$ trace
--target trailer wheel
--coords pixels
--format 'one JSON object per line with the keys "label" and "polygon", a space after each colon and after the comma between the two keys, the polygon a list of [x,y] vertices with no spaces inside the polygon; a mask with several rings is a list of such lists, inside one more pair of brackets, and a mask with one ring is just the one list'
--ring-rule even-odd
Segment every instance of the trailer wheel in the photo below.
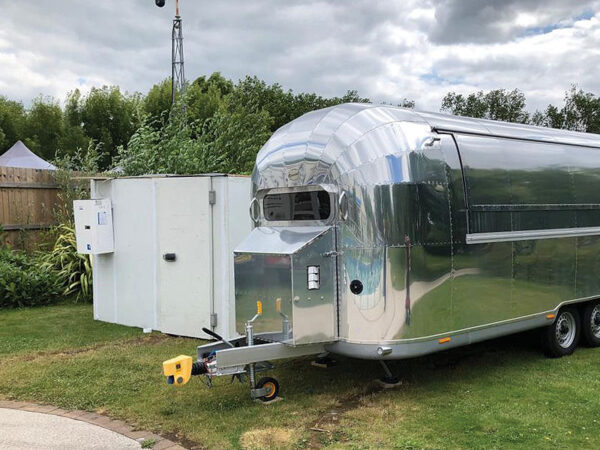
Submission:
{"label": "trailer wheel", "polygon": [[279,390],[279,385],[278,381],[274,378],[270,377],[262,377],[258,382],[256,386],[258,388],[266,388],[267,393],[264,397],[259,397],[261,401],[266,402],[274,400],[278,396]]}
{"label": "trailer wheel", "polygon": [[586,344],[591,347],[596,347],[600,346],[600,300],[588,303],[583,310],[582,330],[584,339]]}
{"label": "trailer wheel", "polygon": [[581,323],[579,312],[575,307],[565,307],[560,310],[554,323],[544,329],[543,334],[543,344],[545,356],[556,358],[572,354],[578,343],[580,335]]}

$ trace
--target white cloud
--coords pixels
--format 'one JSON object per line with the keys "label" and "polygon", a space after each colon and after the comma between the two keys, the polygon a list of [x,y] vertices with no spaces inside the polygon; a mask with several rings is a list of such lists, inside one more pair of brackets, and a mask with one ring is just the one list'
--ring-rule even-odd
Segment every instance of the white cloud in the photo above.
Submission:
{"label": "white cloud", "polygon": [[[576,6],[561,0],[437,0],[392,2],[387,0],[360,1],[308,0],[304,1],[248,0],[211,1],[205,0],[182,1],[186,75],[190,80],[217,70],[235,80],[249,74],[297,91],[310,91],[329,96],[342,94],[350,88],[376,101],[399,102],[404,97],[416,100],[418,107],[437,111],[442,97],[450,90],[466,93],[481,89],[518,88],[526,93],[530,109],[543,108],[549,103],[561,103],[565,91],[574,83],[589,91],[600,93],[600,79],[593,73],[600,60],[600,4],[598,0],[577,2]],[[11,2],[0,0],[0,95],[28,102],[40,93],[63,99],[67,92],[77,87],[85,91],[94,85],[117,84],[127,91],[146,91],[153,84],[170,75],[170,38],[173,2],[168,0],[166,8],[158,9],[151,0],[84,2],[73,0],[22,0]]]}

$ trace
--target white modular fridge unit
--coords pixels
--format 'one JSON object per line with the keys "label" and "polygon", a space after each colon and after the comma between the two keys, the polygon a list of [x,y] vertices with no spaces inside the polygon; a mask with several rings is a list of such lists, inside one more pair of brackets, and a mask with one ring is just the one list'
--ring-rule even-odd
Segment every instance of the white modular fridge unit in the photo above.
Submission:
{"label": "white modular fridge unit", "polygon": [[233,250],[252,229],[248,209],[251,196],[251,186],[249,177],[210,174],[194,176],[152,176],[93,179],[91,183],[91,200],[109,199],[111,203],[114,238],[114,253],[93,254],[93,286],[94,316],[97,320],[156,330],[166,333],[194,337],[209,337],[201,330],[204,326],[227,338],[236,337],[233,267]]}

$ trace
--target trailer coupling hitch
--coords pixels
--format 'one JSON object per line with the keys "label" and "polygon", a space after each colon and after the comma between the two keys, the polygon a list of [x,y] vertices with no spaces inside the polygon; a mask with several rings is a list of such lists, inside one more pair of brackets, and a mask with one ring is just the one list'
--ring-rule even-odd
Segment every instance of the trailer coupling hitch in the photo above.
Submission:
{"label": "trailer coupling hitch", "polygon": [[177,387],[185,385],[190,380],[191,376],[202,375],[208,373],[207,363],[210,362],[210,358],[206,358],[200,361],[192,362],[192,357],[184,355],[179,355],[179,356],[163,362],[163,370],[164,374],[167,378],[167,384],[171,384]]}
{"label": "trailer coupling hitch", "polygon": [[[185,385],[190,380],[191,376],[207,374],[209,372],[208,365],[211,361],[212,358],[209,356],[193,363],[192,357],[184,355],[180,355],[176,357],[163,362],[163,372],[167,379],[167,383],[175,385],[177,387]],[[206,328],[201,329],[207,334],[223,342],[229,346],[234,347],[231,343],[213,331]]]}
{"label": "trailer coupling hitch", "polygon": [[167,384],[173,384],[176,386],[181,386],[187,383],[191,377],[193,361],[191,356],[180,355],[176,357],[163,362],[163,372],[167,379]]}

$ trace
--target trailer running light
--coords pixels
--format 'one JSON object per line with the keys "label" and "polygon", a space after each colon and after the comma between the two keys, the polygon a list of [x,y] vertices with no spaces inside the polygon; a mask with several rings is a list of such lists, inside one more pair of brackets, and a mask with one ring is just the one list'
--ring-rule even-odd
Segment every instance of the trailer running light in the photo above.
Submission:
{"label": "trailer running light", "polygon": [[439,339],[439,344],[444,344],[450,342],[451,342],[451,337],[447,337]]}
{"label": "trailer running light", "polygon": [[555,318],[555,314],[548,314],[547,313],[546,318],[550,320]]}
{"label": "trailer running light", "polygon": [[261,301],[257,301],[257,305],[256,303],[257,309],[257,313],[258,315],[262,315],[263,311],[263,305]]}

